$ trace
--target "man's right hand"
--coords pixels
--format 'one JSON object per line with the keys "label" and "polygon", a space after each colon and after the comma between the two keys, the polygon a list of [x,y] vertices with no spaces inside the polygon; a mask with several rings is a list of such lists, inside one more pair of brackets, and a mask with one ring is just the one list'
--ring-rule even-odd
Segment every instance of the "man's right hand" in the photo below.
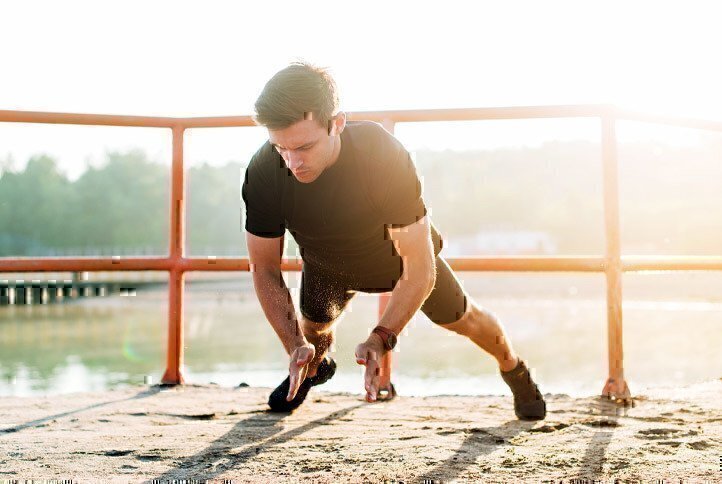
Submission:
{"label": "man's right hand", "polygon": [[305,379],[308,372],[308,366],[315,356],[315,346],[308,342],[302,346],[296,347],[292,352],[290,356],[289,372],[290,382],[289,392],[286,398],[287,402],[293,400],[301,384]]}

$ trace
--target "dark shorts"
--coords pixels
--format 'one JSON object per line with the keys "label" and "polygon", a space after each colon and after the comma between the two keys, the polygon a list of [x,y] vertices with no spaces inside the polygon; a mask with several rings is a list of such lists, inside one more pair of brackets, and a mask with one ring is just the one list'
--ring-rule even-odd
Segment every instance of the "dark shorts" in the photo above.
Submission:
{"label": "dark shorts", "polygon": [[[403,262],[393,267],[389,267],[387,272],[377,276],[361,276],[352,278],[340,275],[304,262],[302,272],[300,296],[300,307],[302,315],[312,322],[325,323],[332,321],[339,317],[349,302],[358,292],[371,293],[382,293],[392,291],[403,273]],[[436,277],[435,286],[421,308],[425,315],[435,324],[445,324],[455,322],[463,316],[467,307],[467,299],[462,287],[446,261],[438,255],[441,242],[434,230],[432,236],[435,245]]]}

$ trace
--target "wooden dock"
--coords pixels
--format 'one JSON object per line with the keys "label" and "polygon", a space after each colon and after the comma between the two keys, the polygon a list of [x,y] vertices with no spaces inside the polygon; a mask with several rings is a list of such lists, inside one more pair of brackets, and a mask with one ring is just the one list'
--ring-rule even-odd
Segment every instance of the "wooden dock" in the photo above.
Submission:
{"label": "wooden dock", "polygon": [[138,290],[150,286],[165,285],[165,281],[93,281],[72,279],[60,280],[19,280],[0,280],[0,306],[16,305],[52,304],[89,297],[101,297],[113,295],[132,295]]}

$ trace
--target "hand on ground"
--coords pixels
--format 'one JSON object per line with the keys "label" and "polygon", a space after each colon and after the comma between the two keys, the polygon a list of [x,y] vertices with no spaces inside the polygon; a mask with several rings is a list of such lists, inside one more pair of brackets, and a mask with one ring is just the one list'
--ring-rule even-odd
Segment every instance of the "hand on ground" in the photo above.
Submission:
{"label": "hand on ground", "polygon": [[290,381],[289,393],[286,398],[287,402],[294,399],[301,384],[305,379],[308,372],[308,368],[309,364],[313,359],[315,355],[315,346],[311,343],[306,343],[305,345],[295,348],[290,357],[289,371]]}
{"label": "hand on ground", "polygon": [[355,353],[357,363],[366,366],[364,381],[366,393],[366,402],[372,402],[376,401],[379,388],[379,380],[381,359],[386,351],[380,343],[380,339],[376,337],[373,333],[367,341],[357,346]]}

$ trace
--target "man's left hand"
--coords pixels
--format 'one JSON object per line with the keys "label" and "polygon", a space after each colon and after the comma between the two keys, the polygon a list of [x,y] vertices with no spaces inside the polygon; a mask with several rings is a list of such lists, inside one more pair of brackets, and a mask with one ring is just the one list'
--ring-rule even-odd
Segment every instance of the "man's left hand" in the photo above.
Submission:
{"label": "man's left hand", "polygon": [[366,366],[365,376],[364,379],[366,392],[366,401],[370,403],[376,401],[379,385],[379,377],[381,365],[381,360],[386,352],[379,336],[372,332],[366,342],[359,344],[356,348],[355,354],[357,363]]}

